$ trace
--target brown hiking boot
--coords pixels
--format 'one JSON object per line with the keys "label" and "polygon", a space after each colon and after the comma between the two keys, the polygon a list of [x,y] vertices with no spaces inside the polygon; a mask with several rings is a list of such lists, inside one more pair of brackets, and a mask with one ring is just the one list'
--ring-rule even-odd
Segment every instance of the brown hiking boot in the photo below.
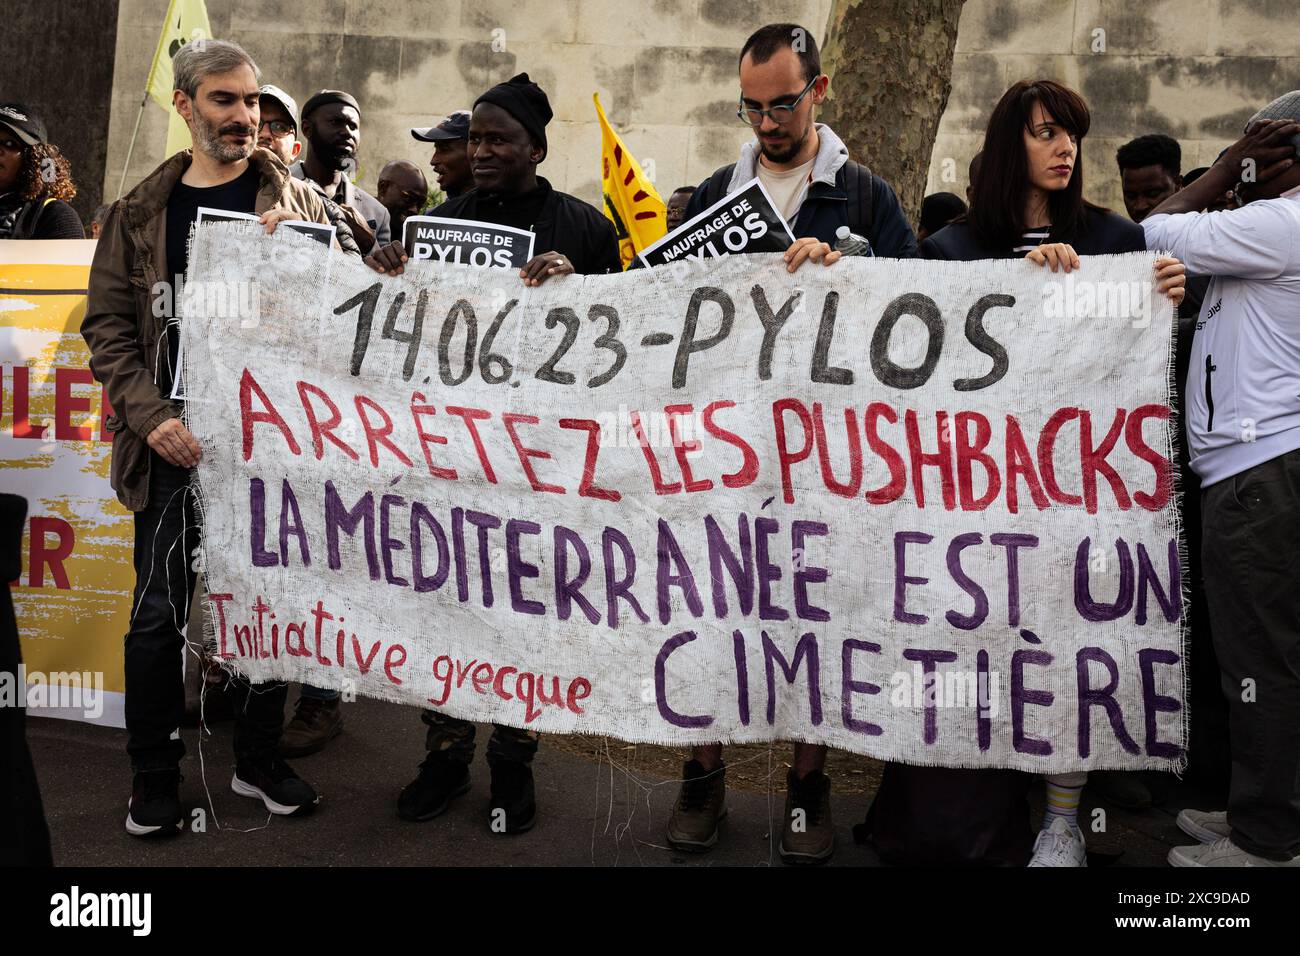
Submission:
{"label": "brown hiking boot", "polygon": [[830,802],[830,781],[821,771],[814,771],[799,780],[792,769],[788,774],[784,825],[779,850],[782,861],[788,864],[814,864],[823,863],[830,859],[834,850],[834,832]]}
{"label": "brown hiking boot", "polygon": [[341,732],[342,720],[340,709],[340,698],[325,700],[304,696],[299,698],[294,716],[282,733],[278,752],[285,757],[299,757],[316,753]]}
{"label": "brown hiking boot", "polygon": [[682,786],[668,824],[667,839],[677,849],[693,852],[704,852],[717,842],[719,824],[727,812],[725,804],[725,764],[720,764],[715,771],[707,772],[698,761],[690,760],[684,764]]}

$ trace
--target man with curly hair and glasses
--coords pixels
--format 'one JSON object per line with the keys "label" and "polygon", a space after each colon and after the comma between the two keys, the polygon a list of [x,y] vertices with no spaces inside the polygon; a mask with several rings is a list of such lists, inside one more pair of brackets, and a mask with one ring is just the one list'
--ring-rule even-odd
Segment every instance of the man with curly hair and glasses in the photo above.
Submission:
{"label": "man with curly hair and glasses", "polygon": [[0,239],[85,239],[85,233],[79,217],[68,202],[76,195],[69,163],[56,146],[46,142],[47,133],[43,121],[30,107],[16,103],[0,103]]}

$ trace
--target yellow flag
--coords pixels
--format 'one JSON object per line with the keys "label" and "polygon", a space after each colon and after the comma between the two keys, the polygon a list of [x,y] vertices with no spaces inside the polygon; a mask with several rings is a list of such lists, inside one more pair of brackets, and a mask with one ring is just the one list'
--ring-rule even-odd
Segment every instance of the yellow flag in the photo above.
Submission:
{"label": "yellow flag", "polygon": [[168,131],[164,158],[170,157],[182,150],[190,148],[192,144],[192,140],[189,127],[185,120],[173,109],[169,118]]}
{"label": "yellow flag", "polygon": [[160,39],[151,65],[146,87],[147,94],[170,114],[166,151],[168,157],[181,149],[188,148],[191,142],[187,123],[174,111],[173,102],[174,81],[172,67],[172,58],[187,42],[212,36],[207,14],[203,0],[170,0]]}
{"label": "yellow flag", "polygon": [[613,222],[619,242],[621,260],[625,269],[638,252],[666,235],[666,204],[631,153],[626,149],[618,135],[609,124],[597,94],[592,94],[602,131],[602,182],[605,215]]}

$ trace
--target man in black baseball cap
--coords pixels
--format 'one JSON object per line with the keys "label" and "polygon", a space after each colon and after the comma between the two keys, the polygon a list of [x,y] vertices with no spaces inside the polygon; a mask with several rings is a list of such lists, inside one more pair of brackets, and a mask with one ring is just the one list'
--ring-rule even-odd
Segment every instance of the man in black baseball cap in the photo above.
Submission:
{"label": "man in black baseball cap", "polygon": [[418,140],[435,144],[430,163],[438,178],[438,185],[448,199],[456,197],[473,188],[474,182],[466,149],[471,116],[470,110],[457,110],[435,125],[425,128],[414,128],[410,130],[412,137]]}
{"label": "man in black baseball cap", "polygon": [[308,99],[302,108],[300,128],[308,144],[304,158],[291,166],[290,171],[294,177],[313,183],[321,194],[337,203],[354,208],[376,238],[375,249],[390,242],[390,216],[386,208],[372,195],[354,185],[348,174],[356,170],[356,157],[361,135],[359,106],[355,98],[346,92],[335,90],[321,90]]}
{"label": "man in black baseball cap", "polygon": [[467,109],[461,109],[452,112],[438,123],[426,128],[413,128],[409,131],[415,139],[427,142],[434,142],[467,138],[471,115],[471,111]]}

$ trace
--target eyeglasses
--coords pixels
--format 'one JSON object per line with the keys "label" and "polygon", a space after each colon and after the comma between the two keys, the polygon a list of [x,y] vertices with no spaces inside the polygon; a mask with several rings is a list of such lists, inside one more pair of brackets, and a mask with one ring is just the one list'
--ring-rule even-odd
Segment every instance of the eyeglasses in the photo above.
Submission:
{"label": "eyeglasses", "polygon": [[766,116],[779,125],[790,122],[799,104],[815,84],[819,77],[813,77],[792,103],[774,106],[767,109],[747,108],[743,105],[743,100],[737,111],[737,115],[740,121],[752,126],[759,126]]}
{"label": "eyeglasses", "polygon": [[269,125],[272,135],[276,137],[282,137],[295,131],[295,127],[291,124],[280,120],[263,120],[259,123],[258,130],[259,134],[263,126]]}
{"label": "eyeglasses", "polygon": [[0,139],[0,148],[13,153],[22,153],[26,146],[21,142],[15,139]]}

